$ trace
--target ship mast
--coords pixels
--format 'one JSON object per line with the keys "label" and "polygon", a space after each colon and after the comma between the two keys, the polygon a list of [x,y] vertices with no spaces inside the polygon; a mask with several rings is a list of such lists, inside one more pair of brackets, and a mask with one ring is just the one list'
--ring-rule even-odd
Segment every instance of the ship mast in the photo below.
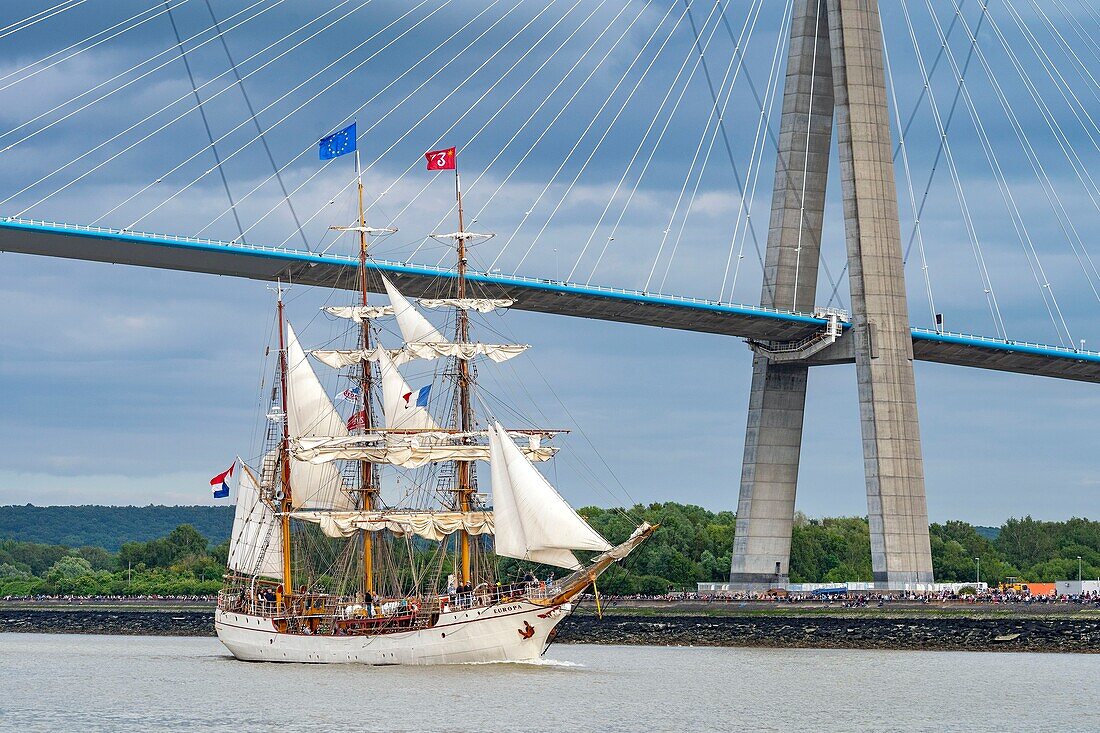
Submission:
{"label": "ship mast", "polygon": [[[368,297],[366,267],[368,233],[365,220],[364,199],[364,189],[358,148],[355,152],[355,160],[358,194],[358,222],[360,255],[359,264],[359,272],[361,304],[364,308],[368,305]],[[361,464],[360,484],[363,510],[370,510],[375,508],[378,487],[373,463],[364,460]],[[364,433],[370,431],[373,426],[370,398],[372,387],[372,369],[370,361],[362,360],[361,365],[362,424]],[[372,532],[363,531],[362,554],[362,562],[364,590],[369,593],[374,591],[373,574],[373,564],[374,556]],[[370,331],[367,319],[361,319],[360,327],[361,335],[361,347],[365,351],[370,349]]]}
{"label": "ship mast", "polygon": [[293,507],[292,502],[290,480],[289,419],[287,395],[287,353],[285,339],[285,322],[281,283],[278,287],[278,303],[277,307],[279,331],[279,365],[283,430],[280,448],[280,464],[282,468],[282,496],[280,508],[281,524],[281,538],[283,554],[283,598],[292,593],[290,513]]}
{"label": "ship mast", "polygon": [[[457,249],[458,299],[466,298],[466,271],[467,265],[465,228],[460,179],[456,155],[455,166],[456,197],[458,213],[458,230],[456,238]],[[457,358],[459,402],[459,429],[466,435],[473,430],[470,389],[471,383],[469,360]],[[458,509],[462,512],[472,511],[473,488],[471,478],[471,462],[461,461],[456,465]],[[469,532],[461,531],[459,539],[459,561],[462,584],[473,584]],[[457,311],[457,342],[464,345],[469,339],[469,317],[466,309],[459,307]]]}
{"label": "ship mast", "polygon": [[[358,218],[355,226],[334,226],[329,228],[336,231],[357,231],[359,238],[359,279],[360,305],[365,308],[368,304],[367,260],[369,236],[395,233],[397,228],[376,228],[367,226],[364,203],[364,189],[359,151],[355,148],[355,162],[357,186]],[[369,361],[363,360],[361,364],[361,410],[358,421],[365,435],[373,429],[373,413],[370,399],[373,385],[373,371]],[[366,510],[376,509],[378,490],[377,473],[372,462],[363,460],[360,465],[360,481],[361,509]],[[372,532],[364,530],[362,541],[362,556],[364,591],[374,592],[374,553]],[[360,346],[365,352],[371,348],[371,337],[367,318],[360,318]]]}

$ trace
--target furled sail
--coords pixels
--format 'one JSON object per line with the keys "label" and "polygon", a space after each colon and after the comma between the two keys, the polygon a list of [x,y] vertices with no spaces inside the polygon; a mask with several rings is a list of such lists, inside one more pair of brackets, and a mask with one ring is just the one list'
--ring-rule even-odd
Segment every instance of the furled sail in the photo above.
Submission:
{"label": "furled sail", "polygon": [[418,304],[430,309],[449,307],[476,311],[480,313],[488,313],[494,310],[511,307],[516,301],[509,299],[461,298],[431,299],[421,298]]}
{"label": "furled sail", "polygon": [[275,514],[260,498],[259,483],[252,471],[238,458],[241,467],[236,506],[227,562],[229,568],[245,574],[281,578],[283,571],[282,543],[279,534],[279,522]]}
{"label": "furled sail", "polygon": [[361,323],[367,320],[388,316],[394,316],[394,311],[393,306],[382,306],[361,305],[357,306],[343,306],[325,307],[323,310],[333,316],[352,320],[357,323]]}
{"label": "furled sail", "polygon": [[382,280],[396,317],[399,329],[405,341],[412,343],[429,343],[442,342],[446,340],[439,332],[395,287],[388,279],[382,276]]}
{"label": "furled sail", "polygon": [[506,361],[519,355],[528,349],[530,345],[518,344],[493,344],[471,343],[431,342],[408,342],[395,359],[396,363],[401,364],[414,359],[424,359],[428,360],[444,357],[456,357],[464,360],[468,360],[480,355],[486,356],[493,361],[498,363]]}
{"label": "furled sail", "polygon": [[[287,340],[287,416],[289,435],[294,439],[324,436],[347,436],[348,432],[343,419],[336,410],[308,361],[289,322],[286,324]],[[290,468],[291,499],[295,508],[350,510],[354,507],[351,496],[343,490],[343,481],[338,467],[330,463],[318,464],[292,460]]]}
{"label": "furled sail", "polygon": [[415,359],[429,360],[444,357],[455,357],[466,360],[483,355],[498,363],[506,361],[528,350],[529,345],[511,344],[500,345],[477,343],[423,342],[421,343],[407,343],[403,348],[391,350],[380,347],[365,349],[337,350],[312,350],[310,354],[326,365],[336,369],[354,365],[362,361],[379,362],[388,359],[398,366],[405,364]]}
{"label": "furled sail", "polygon": [[379,362],[384,358],[392,359],[401,354],[400,350],[391,351],[381,347],[374,347],[369,349],[331,350],[311,350],[310,354],[326,365],[336,369],[352,366],[364,361]]}
{"label": "furled sail", "polygon": [[500,555],[573,569],[579,568],[580,564],[570,550],[608,551],[612,546],[584,520],[537,470],[511,439],[500,424],[496,423],[490,433],[491,470],[495,523],[495,552]]}
{"label": "furled sail", "polygon": [[354,511],[349,512],[295,512],[290,515],[294,518],[318,524],[325,535],[332,537],[350,537],[360,530],[375,532],[387,530],[398,536],[410,534],[433,541],[440,541],[460,530],[472,535],[491,535],[493,531],[493,512],[372,511]]}
{"label": "furled sail", "polygon": [[417,405],[417,395],[404,379],[393,361],[385,354],[379,362],[379,369],[381,373],[385,427],[389,429],[420,430],[439,430],[439,426],[425,407]]}
{"label": "furled sail", "polygon": [[[440,442],[440,434],[406,436],[354,436],[321,438],[305,438],[292,441],[291,452],[296,461],[320,465],[337,460],[363,460],[375,463],[384,463],[406,468],[416,468],[430,463],[442,461],[490,461],[490,445],[476,444],[446,444]],[[513,447],[523,455],[534,461],[547,461],[557,452],[557,448],[546,446],[527,447],[519,448],[509,440]],[[454,436],[443,434],[442,438],[449,438]]]}

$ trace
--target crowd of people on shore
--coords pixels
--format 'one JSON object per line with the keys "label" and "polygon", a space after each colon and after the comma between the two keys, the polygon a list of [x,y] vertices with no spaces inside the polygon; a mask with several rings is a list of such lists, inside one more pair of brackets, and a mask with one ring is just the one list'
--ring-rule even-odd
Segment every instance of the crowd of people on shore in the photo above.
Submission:
{"label": "crowd of people on shore", "polygon": [[800,604],[813,603],[826,605],[851,607],[882,606],[893,603],[909,603],[928,604],[937,603],[960,604],[1063,604],[1100,605],[1100,593],[1086,593],[1074,595],[1033,595],[1012,591],[1002,592],[996,589],[990,589],[986,591],[970,593],[940,592],[869,592],[789,593],[785,591],[752,593],[736,592],[701,593],[695,592],[671,592],[659,595],[616,595],[600,594],[605,602],[627,601],[690,602],[721,604],[726,603],[771,603]]}

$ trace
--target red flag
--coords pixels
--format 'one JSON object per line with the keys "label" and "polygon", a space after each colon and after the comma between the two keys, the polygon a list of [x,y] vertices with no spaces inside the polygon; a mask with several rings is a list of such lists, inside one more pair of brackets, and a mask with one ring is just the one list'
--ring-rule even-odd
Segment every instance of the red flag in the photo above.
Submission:
{"label": "red flag", "polygon": [[352,415],[347,422],[347,430],[352,431],[365,428],[366,424],[366,416],[364,411],[359,411]]}
{"label": "red flag", "polygon": [[427,161],[427,170],[431,171],[446,170],[454,170],[456,167],[456,147],[433,151],[426,153],[425,157]]}

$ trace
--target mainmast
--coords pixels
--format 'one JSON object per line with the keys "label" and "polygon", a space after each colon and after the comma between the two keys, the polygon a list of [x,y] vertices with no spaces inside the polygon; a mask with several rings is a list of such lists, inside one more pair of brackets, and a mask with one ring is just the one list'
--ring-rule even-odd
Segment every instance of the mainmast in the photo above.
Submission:
{"label": "mainmast", "polygon": [[[457,156],[455,156],[455,168],[456,196],[458,214],[458,230],[456,238],[457,249],[458,299],[466,298],[466,237],[459,171],[457,167]],[[468,435],[473,429],[473,418],[471,410],[471,381],[469,360],[457,358],[459,405],[459,430]],[[473,495],[471,462],[458,462],[456,474],[458,509],[463,512],[472,511]],[[459,560],[461,577],[463,584],[473,584],[469,533],[463,530],[460,534]],[[467,309],[459,307],[457,311],[457,342],[463,344],[469,342],[469,317]]]}
{"label": "mainmast", "polygon": [[[367,260],[369,236],[375,234],[388,234],[396,232],[396,228],[373,228],[367,226],[364,203],[364,189],[359,151],[356,146],[354,153],[357,185],[358,219],[355,227],[335,226],[330,228],[339,231],[357,231],[359,238],[359,277],[360,305],[365,308],[368,304]],[[373,429],[373,414],[371,402],[373,383],[373,370],[370,362],[364,359],[361,363],[361,408],[358,421],[364,435]],[[377,509],[378,479],[374,464],[368,460],[360,463],[360,492],[362,510]],[[364,591],[374,592],[374,553],[372,532],[363,531],[362,550]],[[365,352],[371,348],[371,339],[368,318],[360,318],[360,346]]]}
{"label": "mainmast", "polygon": [[[460,302],[467,297],[467,249],[469,240],[490,238],[492,234],[480,234],[466,231],[465,226],[460,177],[457,162],[457,148],[451,148],[425,153],[429,170],[454,170],[456,199],[458,214],[458,231],[448,234],[431,235],[438,239],[448,238],[455,240],[457,251],[457,296]],[[463,443],[468,445],[473,442],[469,435],[474,429],[474,419],[471,405],[472,373],[468,359],[458,356],[456,360],[458,403],[458,429],[464,434]],[[473,471],[470,461],[458,461],[455,472],[456,478],[455,487],[458,510],[465,513],[473,510],[474,489],[472,477]],[[458,533],[458,568],[462,584],[471,584],[473,580],[471,541],[469,533],[464,530]],[[459,303],[457,309],[456,342],[462,345],[469,344],[469,315],[463,304]]]}

